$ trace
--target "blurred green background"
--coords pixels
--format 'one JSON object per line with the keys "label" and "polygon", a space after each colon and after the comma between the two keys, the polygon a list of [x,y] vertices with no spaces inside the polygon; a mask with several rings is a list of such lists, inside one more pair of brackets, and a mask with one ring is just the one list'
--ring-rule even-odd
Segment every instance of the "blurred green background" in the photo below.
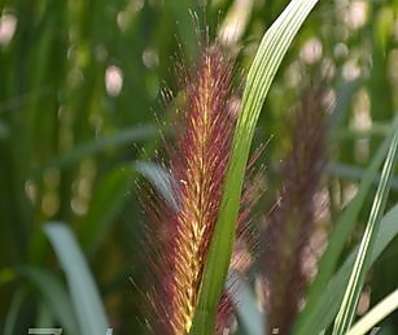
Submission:
{"label": "blurred green background", "polygon": [[[285,0],[209,0],[207,4],[192,0],[0,0],[0,333],[6,335],[26,334],[29,327],[62,325],[66,334],[89,335],[90,331],[74,327],[86,314],[87,308],[76,306],[76,295],[87,293],[85,272],[79,269],[79,254],[62,260],[62,253],[74,250],[70,235],[58,226],[45,232],[46,223],[55,222],[67,225],[73,233],[96,282],[109,321],[117,335],[145,333],[138,317],[142,301],[141,293],[129,282],[129,277],[139,278],[143,265],[139,260],[144,219],[137,197],[137,162],[150,158],[159,141],[158,128],[167,117],[167,109],[162,102],[161,93],[166,87],[176,91],[178,79],[175,71],[177,62],[191,63],[198,51],[200,36],[208,25],[211,38],[217,36],[231,53],[237,56],[237,73],[246,73],[263,33],[289,1]],[[327,188],[331,222],[356,191],[358,182],[378,145],[387,133],[397,106],[398,68],[398,1],[335,0],[321,1],[304,26],[284,62],[263,111],[256,136],[256,142],[264,142],[272,135],[262,160],[267,168],[267,194],[264,207],[271,203],[278,185],[277,165],[289,148],[289,129],[285,123],[304,90],[321,83],[325,85],[331,124]],[[369,276],[369,294],[372,305],[396,287],[398,275],[396,264],[398,244],[395,240]],[[398,179],[394,179],[390,205],[398,200]],[[386,328],[392,335],[398,331],[393,318],[388,318]],[[350,244],[358,240],[362,228],[359,224]],[[69,274],[75,271],[82,277],[77,284]],[[365,212],[360,223],[367,222]],[[76,261],[76,269],[67,267]]]}

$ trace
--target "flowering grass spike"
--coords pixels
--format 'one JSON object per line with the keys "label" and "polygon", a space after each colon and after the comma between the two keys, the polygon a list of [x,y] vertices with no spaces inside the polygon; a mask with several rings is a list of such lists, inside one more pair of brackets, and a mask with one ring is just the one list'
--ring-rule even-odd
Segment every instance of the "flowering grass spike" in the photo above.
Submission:
{"label": "flowering grass spike", "polygon": [[[182,82],[185,96],[184,106],[179,113],[179,119],[175,128],[177,132],[175,145],[167,145],[170,162],[170,174],[173,181],[173,191],[177,206],[175,208],[159,197],[152,194],[156,201],[152,201],[152,205],[145,205],[152,224],[151,230],[158,230],[157,247],[158,253],[152,255],[153,271],[158,283],[149,295],[152,305],[157,312],[151,323],[154,332],[169,335],[187,335],[191,328],[210,242],[221,201],[223,181],[229,159],[233,128],[236,120],[236,110],[231,94],[231,85],[233,69],[233,63],[225,57],[219,46],[206,46],[202,52],[196,68],[192,72],[188,72]],[[219,307],[219,312],[231,309]],[[221,299],[227,303],[230,299]]]}
{"label": "flowering grass spike", "polygon": [[322,104],[323,89],[315,89],[305,93],[300,106],[295,115],[293,127],[292,146],[290,153],[283,165],[281,172],[283,180],[280,203],[278,207],[270,216],[268,226],[265,232],[266,247],[264,268],[266,289],[265,294],[269,318],[268,327],[268,333],[277,332],[282,335],[290,334],[291,327],[299,310],[299,306],[304,296],[304,291],[308,282],[308,274],[303,271],[303,265],[311,236],[314,232],[317,219],[316,214],[317,210],[316,195],[319,189],[326,158],[326,127]]}

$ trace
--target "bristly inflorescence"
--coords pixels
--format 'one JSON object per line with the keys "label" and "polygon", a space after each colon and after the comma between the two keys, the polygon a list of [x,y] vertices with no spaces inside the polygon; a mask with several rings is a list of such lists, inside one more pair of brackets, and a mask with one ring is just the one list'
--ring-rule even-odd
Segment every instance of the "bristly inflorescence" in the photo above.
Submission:
{"label": "bristly inflorescence", "polygon": [[[152,251],[151,266],[156,284],[148,295],[156,314],[149,322],[155,333],[169,335],[184,335],[189,333],[193,320],[206,259],[221,200],[223,180],[228,164],[236,112],[233,107],[231,95],[233,63],[227,59],[218,46],[206,46],[202,52],[197,67],[186,75],[183,81],[185,100],[178,123],[175,128],[177,132],[175,145],[166,145],[170,156],[169,167],[171,177],[174,181],[173,187],[176,209],[153,192],[149,200],[144,203],[151,222],[151,233],[152,245],[156,244]],[[156,230],[156,237],[152,234]]]}
{"label": "bristly inflorescence", "polygon": [[172,320],[175,334],[188,334],[192,324],[203,271],[211,237],[216,222],[222,194],[222,184],[228,163],[234,119],[230,105],[232,66],[217,47],[209,47],[202,53],[196,73],[186,81],[186,92],[187,104],[183,123],[184,127],[171,163],[173,176],[177,183],[180,208],[175,218],[176,234],[174,253],[174,279],[173,313]]}
{"label": "bristly inflorescence", "polygon": [[289,334],[293,323],[304,295],[304,290],[308,281],[307,275],[303,271],[303,260],[311,237],[314,231],[320,204],[316,202],[316,195],[320,187],[322,174],[326,159],[326,122],[322,104],[323,88],[316,88],[305,93],[294,119],[291,151],[282,166],[282,189],[278,206],[267,219],[268,225],[264,235],[267,242],[264,254],[264,262],[266,306],[268,310],[268,333],[276,332],[282,335]]}

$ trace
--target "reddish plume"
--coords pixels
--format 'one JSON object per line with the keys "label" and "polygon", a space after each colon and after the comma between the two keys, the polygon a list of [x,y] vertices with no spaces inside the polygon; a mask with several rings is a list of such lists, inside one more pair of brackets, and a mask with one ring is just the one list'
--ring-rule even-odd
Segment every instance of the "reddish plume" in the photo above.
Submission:
{"label": "reddish plume", "polygon": [[322,174],[326,159],[326,127],[322,104],[322,89],[309,90],[304,94],[301,104],[296,112],[292,129],[292,148],[281,170],[283,184],[278,207],[267,218],[267,228],[265,232],[266,245],[264,255],[265,291],[266,307],[268,311],[268,333],[289,334],[291,327],[299,309],[308,280],[308,276],[303,271],[303,261],[311,237],[316,226],[316,215],[317,209],[316,194],[319,190]]}
{"label": "reddish plume", "polygon": [[198,299],[199,290],[211,238],[217,218],[219,207],[221,202],[223,181],[229,161],[231,143],[236,116],[231,103],[231,85],[233,69],[233,63],[226,58],[218,46],[207,46],[202,52],[195,70],[187,74],[183,81],[185,97],[185,103],[175,129],[177,133],[175,145],[166,145],[170,159],[169,168],[173,186],[174,207],[155,193],[151,193],[149,201],[143,202],[150,221],[150,237],[154,246],[151,267],[156,284],[148,296],[155,313],[149,322],[154,333],[168,335],[185,335],[189,333]]}
{"label": "reddish plume", "polygon": [[[147,260],[149,264],[151,288],[145,294],[151,305],[146,321],[153,334],[172,335],[188,335],[192,325],[209,248],[222,198],[223,182],[228,168],[234,128],[240,100],[232,96],[233,62],[225,56],[219,46],[215,45],[203,48],[196,68],[192,71],[183,71],[182,86],[185,100],[175,127],[176,137],[172,142],[164,141],[169,160],[167,166],[170,179],[164,183],[170,186],[169,197],[151,187],[146,187],[142,200],[149,222],[145,243],[151,251]],[[250,250],[254,244],[248,224],[254,206],[263,191],[263,179],[260,173],[254,173],[254,157],[248,167],[250,182],[245,184],[237,227],[238,240],[230,267],[244,273],[251,264]],[[230,291],[226,290],[220,300],[217,315],[215,334],[223,334],[230,329],[233,319],[233,305]]]}

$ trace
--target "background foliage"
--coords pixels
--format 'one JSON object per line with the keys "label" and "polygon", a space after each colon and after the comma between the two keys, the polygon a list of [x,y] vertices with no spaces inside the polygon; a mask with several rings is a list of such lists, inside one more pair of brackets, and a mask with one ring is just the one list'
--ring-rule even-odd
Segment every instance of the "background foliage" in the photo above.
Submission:
{"label": "background foliage", "polygon": [[[135,182],[139,171],[137,163],[151,157],[159,141],[157,129],[169,114],[161,102],[161,90],[166,87],[176,89],[175,64],[182,57],[188,63],[195,59],[198,49],[198,28],[209,24],[211,36],[218,35],[227,40],[231,52],[238,55],[239,68],[245,73],[251,63],[262,35],[288,2],[284,0],[212,0],[205,9],[194,0],[113,0],[34,1],[28,0],[0,0],[0,328],[5,335],[27,333],[27,327],[62,325],[66,334],[95,334],[97,326],[108,319],[116,334],[140,334],[145,332],[137,316],[142,303],[141,293],[130,284],[129,277],[139,278],[144,265],[139,261],[143,219],[137,197]],[[272,138],[262,158],[267,170],[267,193],[261,207],[265,212],[274,199],[279,185],[278,164],[290,147],[288,120],[303,91],[314,84],[324,83],[328,91],[326,104],[330,111],[329,163],[324,193],[328,195],[330,216],[327,230],[332,229],[335,218],[357,191],[359,182],[382,140],[389,132],[397,106],[398,66],[398,3],[394,1],[335,0],[320,2],[303,27],[284,61],[262,112],[255,134],[256,144]],[[373,305],[396,288],[398,242],[394,239],[368,275],[365,298]],[[373,184],[353,232],[345,245],[346,255],[359,239],[366,223],[376,183]],[[398,329],[396,316],[392,315],[383,323],[382,334],[394,334]],[[394,176],[387,209],[397,202],[398,179]],[[78,303],[78,298],[87,296],[99,310],[93,310]],[[69,226],[75,237],[66,232],[59,223]],[[49,221],[58,223],[43,229]],[[80,322],[93,318],[98,322]],[[68,257],[63,259],[63,249]]]}

